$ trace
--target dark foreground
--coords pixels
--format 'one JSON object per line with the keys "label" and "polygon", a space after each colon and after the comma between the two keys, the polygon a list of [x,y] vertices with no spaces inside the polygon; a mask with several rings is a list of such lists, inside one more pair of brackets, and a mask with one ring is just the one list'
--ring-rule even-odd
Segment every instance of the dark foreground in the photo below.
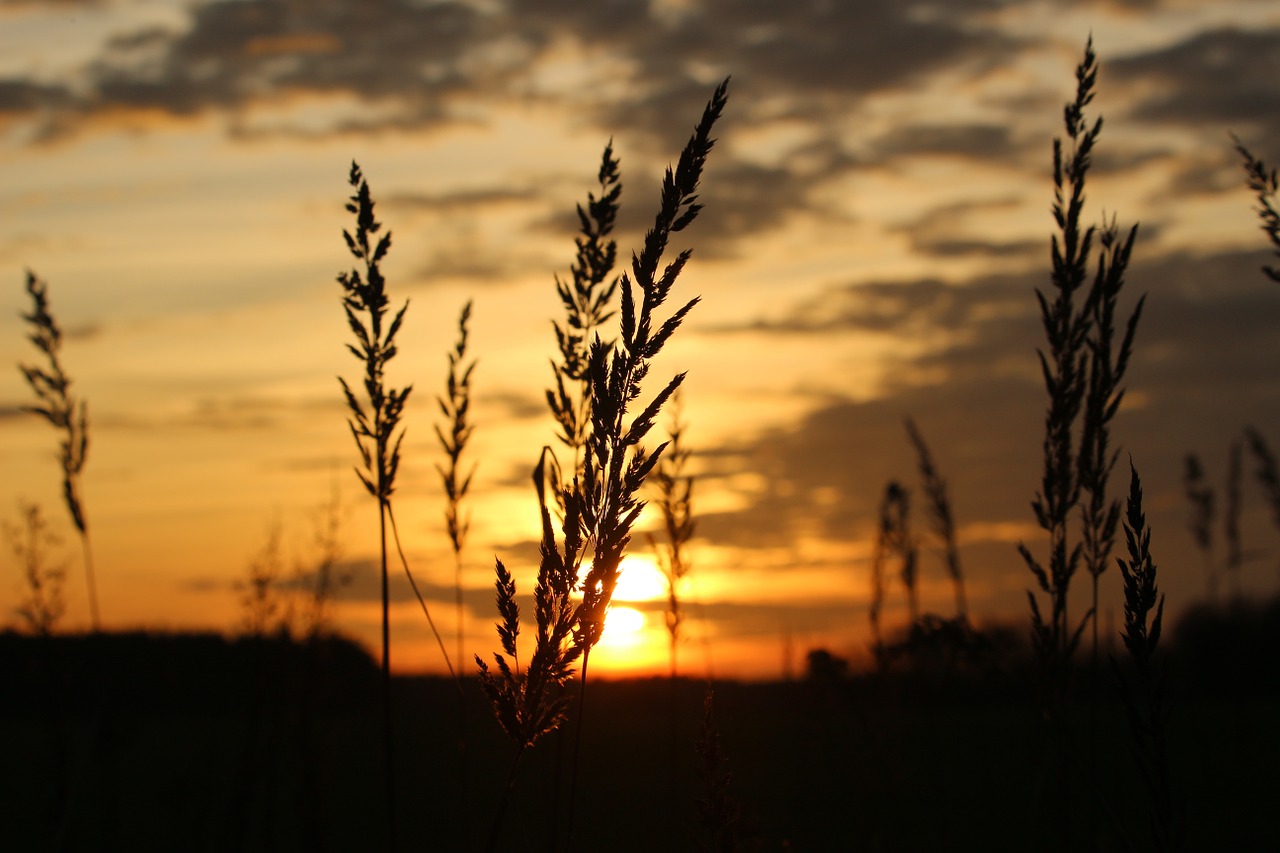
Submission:
{"label": "dark foreground", "polygon": [[[214,636],[107,635],[42,641],[0,634],[3,848],[13,850],[359,851],[388,849],[380,675],[367,654],[347,642],[230,641]],[[1105,665],[1093,702],[1088,670],[1081,670],[1063,725],[1051,725],[1039,712],[1036,673],[1015,657],[959,670],[937,666],[880,677],[843,678],[832,672],[792,684],[715,684],[715,719],[731,778],[727,792],[740,808],[741,850],[1147,850],[1149,805],[1131,755],[1132,737]],[[716,849],[697,803],[707,790],[697,771],[706,684],[657,680],[588,684],[575,796],[571,796],[577,704],[566,729],[525,753],[494,846],[498,850],[642,851]],[[1276,609],[1184,624],[1168,663],[1175,708],[1169,731],[1171,776],[1184,849],[1266,849],[1275,840],[1275,780],[1280,758],[1280,677]],[[515,753],[470,682],[462,698],[449,680],[399,679],[395,684],[395,819],[398,850],[484,850]]]}

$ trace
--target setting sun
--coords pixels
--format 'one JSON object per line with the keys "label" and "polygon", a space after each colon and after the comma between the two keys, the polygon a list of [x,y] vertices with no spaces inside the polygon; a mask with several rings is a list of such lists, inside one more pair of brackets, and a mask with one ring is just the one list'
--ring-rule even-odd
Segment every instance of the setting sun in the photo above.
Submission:
{"label": "setting sun", "polygon": [[619,579],[613,595],[614,600],[631,602],[661,600],[667,596],[667,580],[650,557],[641,555],[627,555],[621,562]]}
{"label": "setting sun", "polygon": [[644,614],[638,610],[628,607],[612,607],[606,616],[605,629],[600,640],[600,645],[618,650],[631,649],[643,642],[647,620]]}

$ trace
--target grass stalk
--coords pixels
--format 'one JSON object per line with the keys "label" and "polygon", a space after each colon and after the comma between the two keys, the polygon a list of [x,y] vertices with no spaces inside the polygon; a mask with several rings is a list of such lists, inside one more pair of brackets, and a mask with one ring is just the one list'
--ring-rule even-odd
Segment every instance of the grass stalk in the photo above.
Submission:
{"label": "grass stalk", "polygon": [[[1097,580],[1106,569],[1116,536],[1120,505],[1107,495],[1107,483],[1118,453],[1110,447],[1110,425],[1124,398],[1123,383],[1145,297],[1139,299],[1120,336],[1116,313],[1137,232],[1136,224],[1122,237],[1113,219],[1100,228],[1083,225],[1086,180],[1103,123],[1101,116],[1089,124],[1084,113],[1094,97],[1098,68],[1091,38],[1076,69],[1076,95],[1064,108],[1064,128],[1068,145],[1056,138],[1053,145],[1054,217],[1058,230],[1051,239],[1051,295],[1036,290],[1048,346],[1038,353],[1049,402],[1043,446],[1044,463],[1040,486],[1032,505],[1038,524],[1049,536],[1049,558],[1044,564],[1023,544],[1018,548],[1048,602],[1046,611],[1029,590],[1034,645],[1049,678],[1048,707],[1052,708],[1064,698],[1070,663],[1084,630],[1097,612]],[[1091,608],[1077,623],[1068,617],[1069,584],[1082,564],[1090,574],[1094,587]],[[1072,542],[1070,518],[1078,506],[1081,510],[1080,540]]]}
{"label": "grass stalk", "polygon": [[[1248,187],[1254,192],[1260,224],[1270,243],[1276,257],[1280,259],[1280,212],[1276,207],[1277,199],[1280,194],[1280,182],[1275,168],[1269,168],[1266,163],[1254,156],[1238,137],[1232,135],[1236,150],[1242,157]],[[1271,280],[1280,282],[1280,268],[1263,265],[1262,270]]]}
{"label": "grass stalk", "polygon": [[48,551],[59,544],[40,506],[34,503],[20,503],[19,510],[21,521],[16,524],[6,520],[0,526],[1,531],[15,562],[22,568],[24,595],[16,611],[26,623],[33,635],[46,638],[53,635],[66,609],[64,592],[65,568],[49,564]]}
{"label": "grass stalk", "polygon": [[1151,530],[1147,526],[1142,504],[1142,489],[1139,474],[1131,464],[1131,480],[1125,520],[1128,559],[1117,559],[1122,576],[1125,600],[1125,626],[1122,636],[1137,676],[1131,681],[1113,657],[1112,663],[1134,741],[1134,756],[1152,803],[1149,822],[1152,850],[1176,849],[1177,839],[1174,822],[1167,740],[1167,727],[1171,710],[1164,669],[1155,659],[1161,633],[1165,596],[1157,590],[1157,569],[1150,551]]}
{"label": "grass stalk", "polygon": [[398,353],[394,339],[401,325],[408,306],[407,300],[387,323],[389,300],[380,266],[391,245],[391,232],[377,236],[382,227],[373,214],[375,204],[368,185],[358,165],[353,160],[347,180],[354,191],[345,208],[355,216],[355,233],[342,232],[349,252],[364,269],[355,268],[337,276],[343,291],[343,309],[356,342],[346,348],[364,365],[363,401],[342,377],[338,377],[350,412],[348,423],[363,464],[355,470],[363,486],[378,502],[382,618],[381,623],[384,725],[384,746],[386,751],[385,786],[387,799],[388,847],[396,845],[391,684],[387,523],[403,437],[399,424],[411,386],[398,390],[385,384],[386,364]]}
{"label": "grass stalk", "polygon": [[678,648],[685,614],[680,594],[681,584],[693,568],[687,550],[696,529],[692,508],[694,477],[685,472],[692,454],[685,441],[686,426],[680,417],[681,399],[678,392],[673,398],[667,448],[653,472],[656,495],[654,501],[662,520],[662,541],[650,535],[650,542],[657,555],[659,567],[667,583],[668,599],[665,621],[669,637],[669,675],[673,683],[678,675]]}
{"label": "grass stalk", "polygon": [[95,633],[102,630],[93,555],[87,519],[83,502],[81,478],[89,447],[87,403],[71,392],[72,381],[61,365],[60,352],[63,338],[62,331],[50,309],[46,283],[29,270],[26,275],[26,289],[32,301],[31,313],[20,315],[29,325],[28,339],[44,357],[45,367],[20,363],[18,367],[37,398],[37,404],[22,407],[23,411],[44,417],[60,435],[59,460],[62,471],[64,502],[80,538],[92,629]]}
{"label": "grass stalk", "polygon": [[900,574],[907,588],[912,624],[915,620],[915,610],[913,602],[914,566],[909,542],[908,523],[909,506],[907,493],[899,483],[890,480],[886,485],[880,506],[876,545],[872,556],[872,598],[869,608],[869,617],[873,636],[874,650],[878,663],[883,666],[887,660],[880,617],[887,594],[885,571],[887,562],[896,554],[900,561]]}
{"label": "grass stalk", "polygon": [[1184,459],[1184,492],[1192,509],[1188,518],[1188,528],[1201,555],[1202,567],[1205,578],[1207,596],[1210,602],[1217,602],[1217,575],[1214,558],[1213,537],[1213,524],[1215,512],[1215,496],[1213,490],[1208,484],[1199,457],[1193,453],[1187,453]]}
{"label": "grass stalk", "polygon": [[937,470],[930,451],[921,433],[912,419],[908,418],[904,422],[911,442],[917,453],[919,467],[936,533],[944,548],[944,560],[947,572],[952,581],[955,598],[957,618],[967,622],[967,607],[963,574],[955,532],[955,525],[946,483]]}
{"label": "grass stalk", "polygon": [[617,291],[619,276],[612,275],[617,256],[616,241],[610,239],[617,216],[622,188],[620,181],[619,166],[610,141],[604,149],[598,174],[598,195],[589,192],[586,206],[579,204],[576,209],[580,225],[580,235],[575,239],[576,256],[570,270],[570,282],[556,277],[556,291],[565,310],[565,324],[553,320],[560,360],[551,362],[555,387],[546,391],[547,402],[559,429],[558,438],[570,451],[575,478],[581,473],[582,455],[591,427],[591,384],[588,372],[591,338],[615,315],[610,305]]}
{"label": "grass stalk", "polygon": [[444,427],[435,425],[436,436],[448,460],[448,467],[437,465],[446,498],[445,522],[455,562],[455,600],[457,660],[464,661],[463,550],[470,527],[470,520],[462,516],[461,505],[469,490],[475,473],[475,466],[463,476],[461,460],[474,428],[469,422],[471,379],[477,361],[466,362],[472,301],[468,301],[461,311],[458,323],[458,341],[448,355],[449,367],[444,395],[436,399],[446,423]]}
{"label": "grass stalk", "polygon": [[1240,441],[1234,439],[1229,446],[1228,457],[1228,472],[1225,493],[1225,500],[1223,526],[1223,534],[1226,550],[1225,568],[1232,581],[1232,596],[1237,601],[1242,598],[1242,589],[1240,571],[1244,560],[1240,532],[1241,498],[1241,485],[1243,461],[1243,448]]}
{"label": "grass stalk", "polygon": [[[639,397],[652,361],[699,300],[694,297],[661,322],[656,316],[692,253],[686,249],[659,271],[670,236],[690,225],[701,209],[696,193],[705,162],[714,142],[710,134],[727,101],[727,80],[716,89],[675,168],[668,168],[663,183],[660,210],[645,237],[644,247],[619,280],[621,327],[617,344],[604,343],[597,331],[589,342],[584,374],[589,383],[590,411],[581,472],[566,486],[550,473],[557,465],[550,448],[544,448],[534,474],[542,525],[538,579],[534,594],[537,635],[534,653],[523,673],[515,653],[520,624],[513,577],[499,559],[495,567],[501,653],[494,653],[495,672],[477,655],[481,685],[502,727],[521,750],[563,723],[567,701],[561,689],[582,657],[580,693],[584,689],[590,649],[599,641],[633,526],[644,505],[638,494],[666,446],[646,454],[642,444],[663,406],[684,380],[679,373],[636,415],[627,419]],[[552,522],[547,492],[550,487],[562,512],[560,538]],[[579,586],[577,574],[590,544],[591,568]],[[569,790],[577,790],[578,758],[575,754]],[[574,801],[571,792],[568,834],[572,845]],[[560,395],[548,395],[554,411]],[[581,215],[585,229],[594,214]],[[573,593],[581,590],[581,601],[574,604]],[[611,161],[610,149],[606,149],[605,165]]]}

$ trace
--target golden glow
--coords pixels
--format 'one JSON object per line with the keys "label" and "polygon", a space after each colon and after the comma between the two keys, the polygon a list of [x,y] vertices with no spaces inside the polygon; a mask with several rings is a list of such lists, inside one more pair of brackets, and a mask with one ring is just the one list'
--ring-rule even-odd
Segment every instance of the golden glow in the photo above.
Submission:
{"label": "golden glow", "polygon": [[606,617],[604,630],[598,645],[616,650],[631,649],[641,644],[647,619],[644,614],[634,608],[624,607],[611,607]]}
{"label": "golden glow", "polygon": [[619,579],[613,595],[613,600],[638,602],[664,599],[667,594],[667,581],[651,557],[639,555],[628,555],[621,561]]}

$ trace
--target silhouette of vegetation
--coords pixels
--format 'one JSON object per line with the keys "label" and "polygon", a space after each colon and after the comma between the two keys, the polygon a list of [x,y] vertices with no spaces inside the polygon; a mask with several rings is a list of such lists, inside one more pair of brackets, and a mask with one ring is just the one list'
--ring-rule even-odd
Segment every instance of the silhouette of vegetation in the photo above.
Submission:
{"label": "silhouette of vegetation", "polygon": [[24,593],[16,611],[34,635],[47,636],[53,634],[66,609],[64,591],[65,569],[57,564],[51,564],[50,551],[60,544],[38,504],[21,503],[19,507],[20,523],[6,521],[0,526],[14,560],[21,569]]}
{"label": "silhouette of vegetation", "polygon": [[919,618],[916,590],[917,548],[909,527],[909,500],[907,491],[895,481],[890,481],[886,486],[880,507],[878,533],[872,560],[872,598],[869,613],[875,651],[878,660],[884,653],[884,644],[880,616],[886,596],[885,570],[887,561],[896,557],[900,566],[899,574],[907,594],[910,624],[915,624]]}
{"label": "silhouette of vegetation", "polygon": [[242,625],[244,631],[248,636],[261,637],[279,631],[288,632],[290,619],[282,599],[281,586],[284,580],[284,566],[281,551],[282,523],[277,519],[270,524],[266,540],[257,554],[250,560],[246,579],[241,585],[241,602],[244,615]]}
{"label": "silhouette of vegetation", "polygon": [[[1097,606],[1097,580],[1105,569],[1114,541],[1119,508],[1106,494],[1107,479],[1117,455],[1109,446],[1109,426],[1123,399],[1122,383],[1144,301],[1139,299],[1120,341],[1116,343],[1115,312],[1137,231],[1135,224],[1122,241],[1114,220],[1100,228],[1082,226],[1086,181],[1102,126],[1101,117],[1088,124],[1085,108],[1093,101],[1098,61],[1090,38],[1076,72],[1076,97],[1064,108],[1064,127],[1069,146],[1055,138],[1053,151],[1054,215],[1059,231],[1052,239],[1052,294],[1036,290],[1048,347],[1039,354],[1049,404],[1043,448],[1044,464],[1041,483],[1032,505],[1037,522],[1049,536],[1049,558],[1044,564],[1023,544],[1018,548],[1050,606],[1043,611],[1034,592],[1028,592],[1035,645],[1048,677],[1047,708],[1051,711],[1065,696],[1070,663],[1084,629],[1093,621]],[[1094,579],[1094,604],[1080,621],[1071,620],[1068,610],[1070,584],[1082,561]],[[1071,541],[1070,517],[1080,503],[1085,494],[1079,543]],[[1099,245],[1092,284],[1083,292],[1095,261],[1094,240]]]}
{"label": "silhouette of vegetation", "polygon": [[[554,282],[565,316],[553,322],[558,349],[546,398],[570,464],[545,446],[531,475],[539,511],[539,559],[525,643],[514,573],[495,560],[498,653],[475,657],[478,679],[457,674],[401,548],[393,508],[410,386],[392,388],[386,376],[408,303],[393,313],[381,267],[390,248],[361,169],[352,162],[346,243],[358,266],[338,277],[362,379],[341,383],[360,460],[356,474],[380,508],[381,658],[333,632],[331,606],[343,582],[339,495],[319,512],[312,559],[286,573],[280,522],[274,523],[242,582],[242,635],[102,634],[79,482],[87,447],[87,416],[59,362],[61,333],[49,310],[45,285],[29,273],[31,339],[49,365],[21,368],[40,404],[29,408],[61,430],[65,501],[83,543],[94,633],[60,636],[65,572],[49,560],[50,526],[34,504],[3,529],[24,584],[19,615],[31,636],[0,632],[0,750],[17,769],[0,789],[15,818],[5,829],[13,849],[162,849],[176,844],[224,849],[554,849],[931,849],[976,843],[994,849],[1264,849],[1272,843],[1270,776],[1280,744],[1273,722],[1280,682],[1272,657],[1280,639],[1280,602],[1217,601],[1212,545],[1213,495],[1197,456],[1187,455],[1184,481],[1211,595],[1168,632],[1138,471],[1132,462],[1127,504],[1108,493],[1119,446],[1112,436],[1145,297],[1120,321],[1120,299],[1138,229],[1084,225],[1085,184],[1103,122],[1084,115],[1094,96],[1098,63],[1089,42],[1064,117],[1066,140],[1055,141],[1051,290],[1036,291],[1047,343],[1039,356],[1048,400],[1040,481],[1031,508],[1049,543],[1045,559],[1018,547],[1032,577],[1030,649],[1019,643],[1027,625],[981,624],[970,612],[950,491],[920,430],[907,419],[930,524],[955,598],[954,617],[921,612],[919,540],[910,527],[910,492],[896,480],[884,487],[871,566],[875,672],[861,672],[832,647],[809,650],[804,683],[698,685],[678,676],[695,491],[678,394],[684,373],[645,396],[650,367],[699,300],[693,297],[661,316],[691,252],[667,259],[668,243],[700,214],[699,183],[727,97],[727,80],[716,89],[662,189],[659,212],[626,272],[614,274],[621,181],[612,141],[604,148],[595,189],[577,210],[580,227],[570,278]],[[651,538],[668,585],[669,678],[597,684],[585,714],[587,663],[603,632],[648,484],[665,539]],[[458,660],[464,655],[464,555],[474,463],[464,463],[471,433],[470,301],[460,312],[436,429],[454,570]],[[388,532],[453,679],[391,676]],[[1125,659],[1111,658],[1114,692],[1097,690],[1099,641],[1100,578],[1115,558],[1123,586]],[[1227,569],[1239,592],[1242,443],[1231,444],[1223,526]],[[1280,257],[1275,175],[1237,141],[1265,230]],[[1245,439],[1279,527],[1280,468],[1261,433],[1251,428]],[[571,768],[535,746],[577,711]],[[907,624],[889,632],[880,624],[894,567],[906,593]],[[503,735],[466,739],[467,701],[485,699]],[[1082,615],[1068,613],[1069,587],[1082,566],[1092,579],[1091,607]],[[667,441],[647,452],[644,444],[665,408],[671,418]],[[672,762],[662,765],[661,706],[670,703]],[[1072,758],[1085,719],[1090,727],[1088,771]],[[1214,738],[1178,737],[1171,713],[1176,698],[1188,732],[1212,731]],[[1087,671],[1076,655],[1085,627],[1092,627],[1093,658]],[[730,773],[724,744],[749,744]],[[493,802],[484,819],[469,819],[469,803]],[[1128,554],[1112,555],[1122,526]]]}
{"label": "silhouette of vegetation", "polygon": [[1214,556],[1213,541],[1213,525],[1215,513],[1215,501],[1214,492],[1207,482],[1203,468],[1197,455],[1187,454],[1184,461],[1184,488],[1191,510],[1188,520],[1188,528],[1201,555],[1202,566],[1205,577],[1207,595],[1212,602],[1217,600],[1217,573]]}
{"label": "silhouette of vegetation", "polygon": [[964,588],[964,580],[951,505],[946,482],[937,470],[931,453],[920,431],[912,419],[906,418],[905,425],[911,442],[917,453],[920,472],[936,536],[942,545],[946,570],[952,581],[956,604],[956,617],[963,620],[967,617],[967,606]]}
{"label": "silhouette of vegetation", "polygon": [[663,539],[650,535],[650,543],[658,557],[658,566],[667,583],[668,597],[665,620],[670,642],[670,678],[675,679],[678,674],[678,652],[685,615],[681,594],[681,585],[692,569],[688,546],[696,531],[692,502],[694,477],[685,472],[692,454],[684,439],[686,426],[680,419],[680,397],[678,393],[673,400],[667,447],[652,474],[656,493],[654,504],[660,513]]}
{"label": "silhouette of vegetation", "polygon": [[1150,551],[1151,531],[1147,526],[1142,504],[1142,486],[1137,470],[1131,467],[1131,482],[1125,521],[1125,530],[1129,558],[1117,560],[1123,577],[1125,624],[1122,637],[1136,670],[1136,688],[1112,658],[1134,741],[1134,755],[1152,802],[1150,823],[1152,848],[1159,850],[1177,849],[1180,845],[1175,834],[1168,751],[1167,732],[1171,709],[1164,669],[1155,659],[1161,635],[1165,598],[1157,589],[1157,570]]}
{"label": "silhouette of vegetation", "polygon": [[[1255,194],[1260,225],[1272,247],[1276,256],[1280,259],[1280,213],[1276,207],[1278,193],[1280,189],[1276,170],[1267,166],[1263,161],[1255,157],[1239,138],[1232,134],[1236,149],[1242,158],[1248,186]],[[1263,266],[1262,270],[1271,280],[1280,282],[1280,268]]]}
{"label": "silhouette of vegetation", "polygon": [[355,470],[365,488],[378,502],[382,613],[382,654],[387,803],[390,839],[395,840],[393,756],[395,756],[391,705],[390,618],[387,548],[387,528],[389,524],[404,568],[448,665],[448,657],[425,602],[417,588],[398,542],[391,500],[400,463],[400,449],[404,434],[399,423],[412,386],[397,390],[385,384],[386,364],[397,354],[396,337],[409,303],[404,303],[387,325],[386,319],[389,303],[381,265],[391,245],[391,232],[378,236],[382,224],[375,219],[373,196],[359,167],[353,160],[348,181],[354,191],[345,208],[355,216],[355,233],[342,232],[349,251],[364,270],[354,269],[339,274],[338,280],[343,290],[343,306],[349,326],[357,341],[346,348],[365,366],[361,400],[342,377],[338,377],[350,412],[349,425],[363,464]]}
{"label": "silhouette of vegetation", "polygon": [[60,356],[63,334],[50,309],[47,284],[29,270],[26,275],[26,290],[32,301],[31,313],[21,315],[30,327],[28,338],[45,359],[46,366],[19,364],[19,368],[38,401],[36,405],[24,406],[23,411],[39,415],[47,420],[60,435],[59,458],[63,476],[63,493],[65,504],[81,541],[92,628],[100,631],[101,620],[88,524],[82,498],[81,476],[86,462],[89,443],[87,403],[71,392],[72,381],[62,366]]}
{"label": "silhouette of vegetation", "polygon": [[[582,472],[559,492],[563,515],[558,542],[546,494],[553,454],[545,448],[534,474],[542,526],[541,557],[535,594],[536,647],[526,671],[520,671],[516,640],[520,631],[514,579],[500,559],[496,563],[497,606],[503,621],[497,626],[502,652],[494,654],[496,673],[477,655],[481,686],[493,706],[496,717],[517,748],[491,834],[491,850],[524,750],[563,722],[568,700],[561,691],[581,656],[580,690],[584,690],[590,651],[600,639],[633,525],[644,506],[638,495],[666,446],[646,454],[642,444],[663,406],[685,378],[679,373],[627,424],[627,415],[640,397],[650,364],[699,299],[691,299],[660,323],[654,313],[662,307],[692,252],[686,249],[658,273],[670,236],[690,225],[701,209],[696,193],[705,161],[715,141],[709,136],[727,101],[727,80],[716,89],[674,169],[668,167],[663,183],[660,208],[639,255],[633,255],[630,273],[621,275],[620,334],[618,344],[606,344],[598,334],[591,340],[586,366],[590,400],[590,424],[585,436]],[[572,845],[579,749],[575,749],[569,797],[568,833]],[[602,193],[612,155],[607,147],[601,172]],[[590,567],[582,581],[577,578],[591,545]],[[589,229],[594,214],[580,217],[584,230]],[[582,599],[575,605],[571,598],[576,591]],[[554,411],[559,403],[548,395]]]}
{"label": "silhouette of vegetation", "polygon": [[436,436],[448,460],[447,467],[437,466],[446,497],[445,522],[455,561],[455,592],[457,655],[459,662],[465,660],[464,651],[463,563],[462,554],[471,521],[461,515],[461,505],[469,491],[476,466],[463,476],[461,460],[474,428],[469,419],[471,394],[471,378],[477,361],[467,362],[468,326],[473,302],[468,301],[461,311],[458,323],[459,336],[455,347],[448,354],[449,368],[444,395],[436,397],[441,413],[446,420],[445,428],[435,425]]}

